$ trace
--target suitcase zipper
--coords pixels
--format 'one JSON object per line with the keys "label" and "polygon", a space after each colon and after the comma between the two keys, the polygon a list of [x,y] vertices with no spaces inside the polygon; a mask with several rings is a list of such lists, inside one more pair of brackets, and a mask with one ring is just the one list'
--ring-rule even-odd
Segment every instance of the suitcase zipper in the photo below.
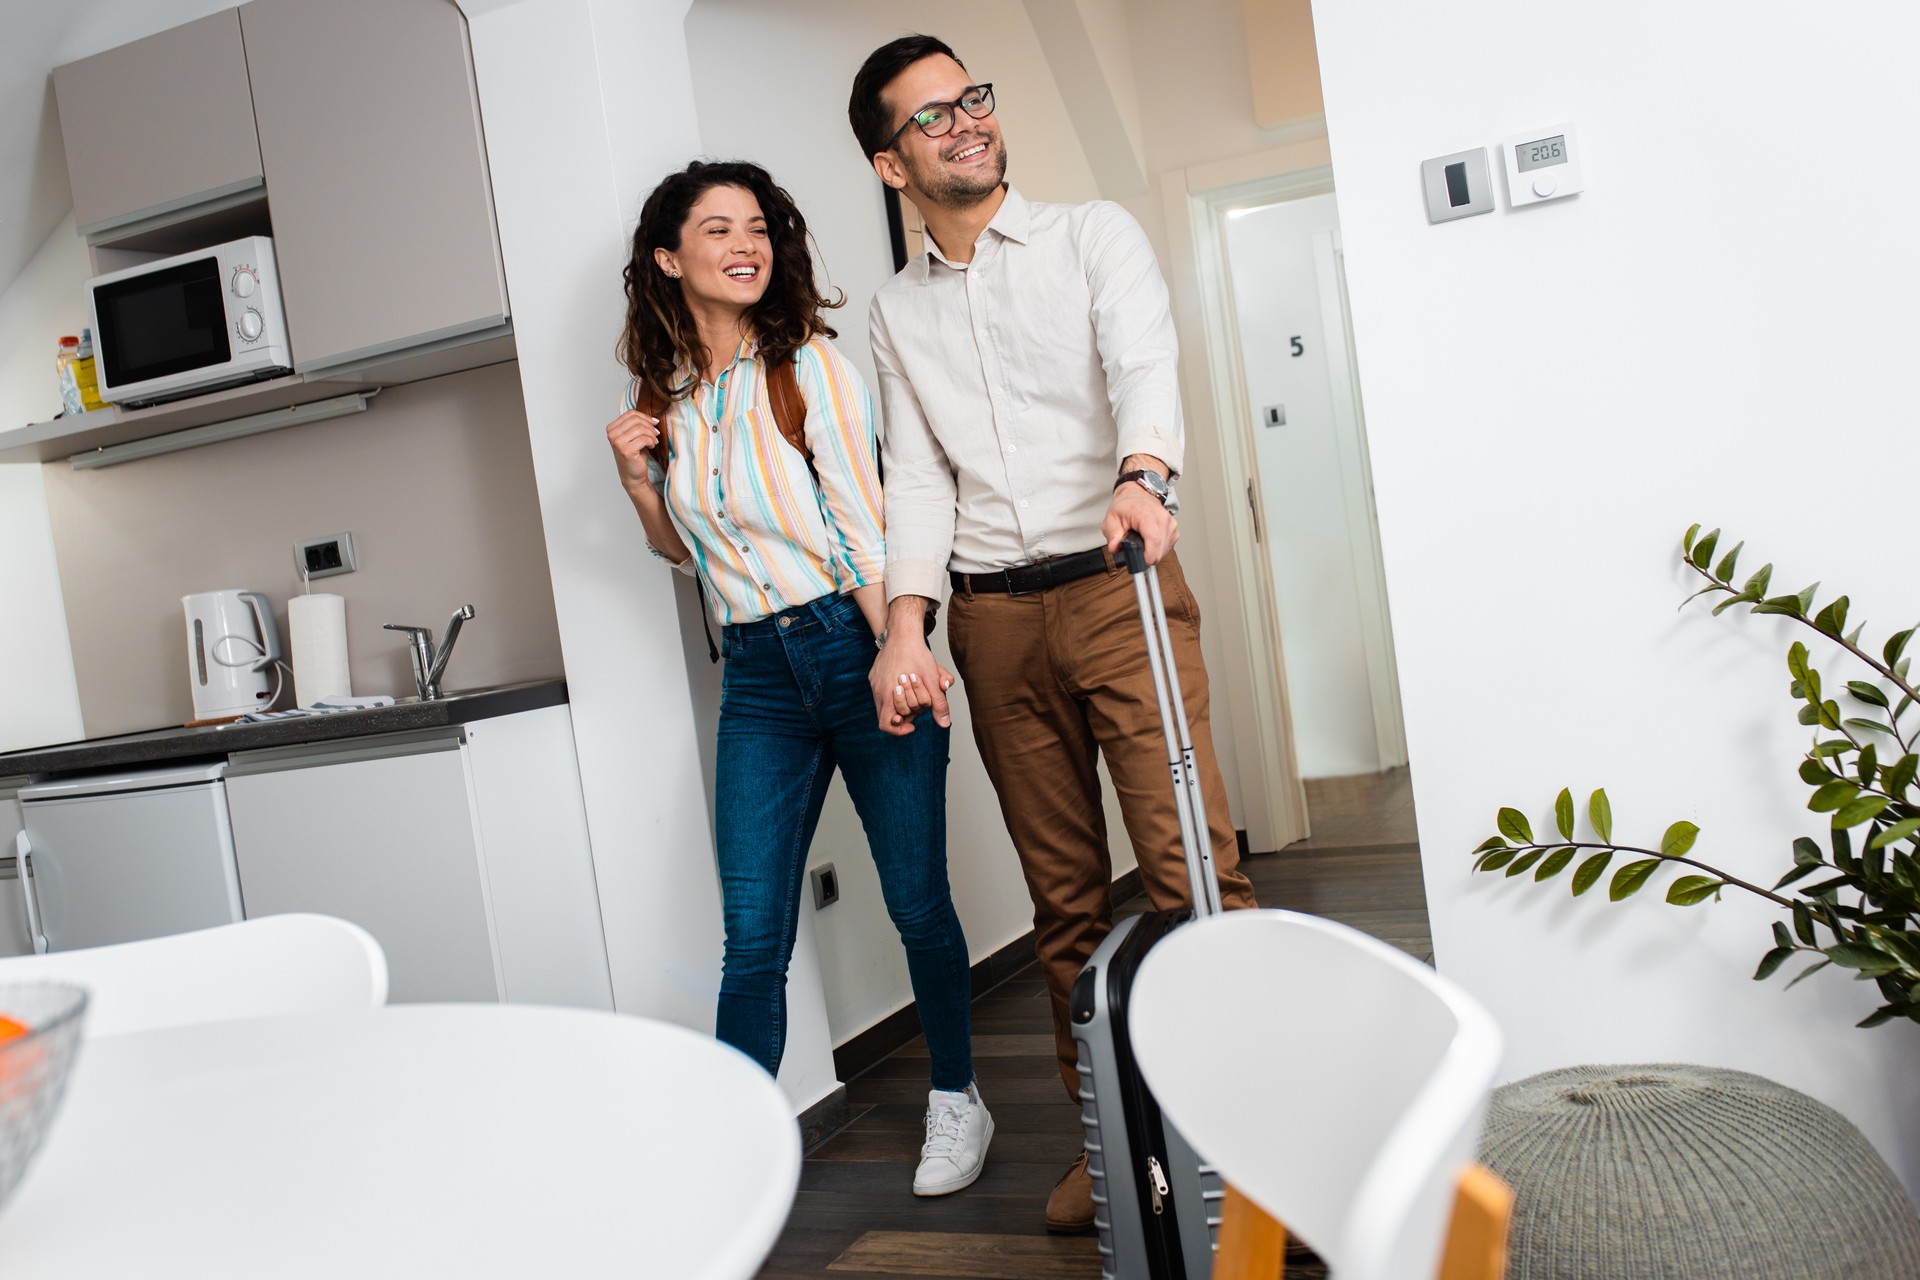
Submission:
{"label": "suitcase zipper", "polygon": [[1155,1156],[1147,1159],[1147,1165],[1152,1193],[1151,1203],[1153,1212],[1158,1215],[1164,1212],[1163,1197],[1169,1194],[1169,1187],[1160,1164]]}

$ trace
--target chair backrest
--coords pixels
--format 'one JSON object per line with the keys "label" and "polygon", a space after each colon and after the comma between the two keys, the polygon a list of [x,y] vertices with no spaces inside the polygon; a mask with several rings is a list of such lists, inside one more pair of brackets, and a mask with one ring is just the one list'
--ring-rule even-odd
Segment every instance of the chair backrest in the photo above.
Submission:
{"label": "chair backrest", "polygon": [[41,955],[0,958],[0,983],[45,979],[70,981],[91,991],[84,1033],[90,1037],[246,1017],[380,1006],[385,1004],[389,980],[384,954],[372,935],[351,922],[315,914],[283,914],[154,939]]}
{"label": "chair backrest", "polygon": [[1384,943],[1335,922],[1285,911],[1245,910],[1202,919],[1169,935],[1149,953],[1135,980],[1128,1014],[1132,1047],[1141,1071],[1165,1112],[1199,1154],[1239,1192],[1311,1244],[1341,1280],[1429,1280],[1437,1274],[1461,1172],[1472,1164],[1503,1042],[1486,1010],[1441,976]]}

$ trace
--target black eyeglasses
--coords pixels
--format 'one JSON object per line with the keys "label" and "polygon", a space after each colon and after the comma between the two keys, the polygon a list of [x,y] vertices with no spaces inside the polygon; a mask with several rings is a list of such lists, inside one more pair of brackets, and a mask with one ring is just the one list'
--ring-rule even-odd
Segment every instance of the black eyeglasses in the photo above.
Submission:
{"label": "black eyeglasses", "polygon": [[970,87],[956,100],[943,103],[930,103],[915,113],[883,144],[882,151],[892,148],[909,126],[917,126],[927,138],[943,137],[952,131],[957,121],[956,108],[975,120],[985,118],[994,112],[993,86],[989,83]]}

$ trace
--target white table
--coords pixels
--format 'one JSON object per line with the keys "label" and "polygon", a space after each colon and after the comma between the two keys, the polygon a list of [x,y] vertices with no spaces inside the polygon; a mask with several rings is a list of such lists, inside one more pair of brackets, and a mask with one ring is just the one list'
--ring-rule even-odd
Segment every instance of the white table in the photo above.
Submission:
{"label": "white table", "polygon": [[405,1005],[344,1013],[244,1020],[102,1038],[83,1045],[68,1096],[33,1167],[0,1217],[0,1272],[7,1280],[272,1277],[644,1277],[662,1280],[746,1280],[770,1252],[795,1196],[801,1157],[798,1131],[785,1095],[753,1062],[707,1037],[651,1020],[578,1010],[496,1005]]}

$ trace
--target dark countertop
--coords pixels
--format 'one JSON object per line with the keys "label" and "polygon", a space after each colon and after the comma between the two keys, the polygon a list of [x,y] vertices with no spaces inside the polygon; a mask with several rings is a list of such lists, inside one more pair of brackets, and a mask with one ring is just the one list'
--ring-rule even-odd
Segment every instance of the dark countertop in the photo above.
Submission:
{"label": "dark countertop", "polygon": [[546,679],[450,693],[429,703],[411,699],[386,707],[244,724],[172,728],[0,754],[0,777],[50,774],[222,757],[237,752],[449,726],[567,703],[565,679]]}

